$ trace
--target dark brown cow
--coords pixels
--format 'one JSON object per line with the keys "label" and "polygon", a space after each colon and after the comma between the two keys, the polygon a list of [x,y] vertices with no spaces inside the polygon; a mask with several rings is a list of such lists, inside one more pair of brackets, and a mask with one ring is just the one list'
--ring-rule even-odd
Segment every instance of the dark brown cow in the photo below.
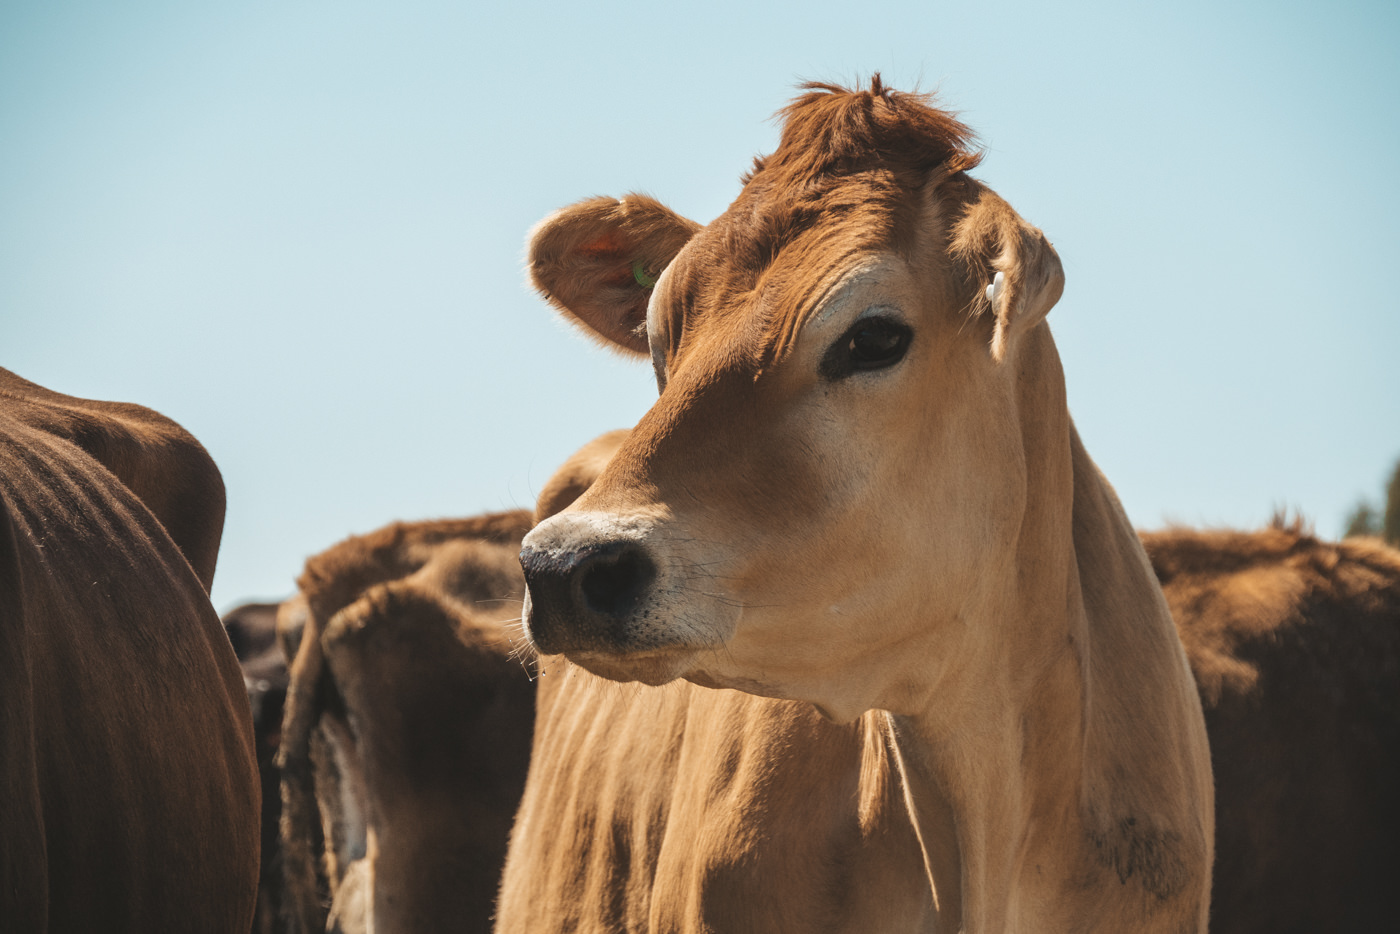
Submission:
{"label": "dark brown cow", "polygon": [[283,741],[284,849],[294,931],[488,931],[509,829],[526,774],[533,723],[533,686],[509,639],[518,629],[523,582],[518,563],[519,542],[530,526],[530,513],[512,512],[471,519],[399,524],[348,540],[309,560],[299,583],[306,610],[282,612],[278,637],[296,645]]}
{"label": "dark brown cow", "polygon": [[1293,526],[1277,523],[1259,532],[1170,530],[1142,535],[1177,622],[1199,686],[1211,745],[1216,788],[1217,838],[1211,930],[1228,934],[1389,930],[1394,922],[1392,887],[1400,875],[1400,583],[1400,553],[1374,538],[1323,542]]}
{"label": "dark brown cow", "polygon": [[199,443],[170,420],[140,406],[84,400],[53,393],[0,369],[0,828],[0,926],[8,932],[247,932],[256,894],[258,783],[247,703],[234,653],[208,598],[222,529],[224,494],[217,468]]}
{"label": "dark brown cow", "polygon": [[278,603],[249,603],[237,607],[225,614],[222,619],[242,669],[251,712],[262,796],[261,817],[260,869],[254,934],[276,934],[282,927],[284,883],[279,841],[281,808],[280,773],[276,760],[279,747],[288,677],[287,663],[277,639],[276,623],[280,607]]}

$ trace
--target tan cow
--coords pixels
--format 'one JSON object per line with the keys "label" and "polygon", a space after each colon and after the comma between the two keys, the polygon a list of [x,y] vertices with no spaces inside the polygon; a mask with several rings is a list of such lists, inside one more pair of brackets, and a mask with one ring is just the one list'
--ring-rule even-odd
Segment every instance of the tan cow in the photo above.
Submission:
{"label": "tan cow", "polygon": [[139,406],[84,400],[53,393],[0,369],[0,829],[0,927],[6,932],[247,932],[252,918],[258,871],[258,783],[248,706],[234,653],[208,599],[223,521],[224,491],[216,466],[196,440],[172,421]]}
{"label": "tan cow", "polygon": [[[1383,930],[1391,914],[1390,883],[1400,868],[1400,702],[1400,552],[1375,538],[1328,543],[1277,516],[1268,527],[1254,531],[1173,529],[1139,533],[1170,606],[1197,683],[1211,746],[1216,788],[1216,848],[1210,929],[1218,934]],[[565,463],[543,490],[536,513],[537,523],[561,511],[586,490],[628,435],[624,430],[596,438]],[[801,757],[840,741],[840,727],[814,722]]]}
{"label": "tan cow", "polygon": [[530,513],[512,512],[469,519],[397,524],[338,544],[309,560],[299,583],[302,592],[279,613],[279,638],[298,649],[292,665],[282,749],[284,809],[282,842],[292,929],[302,931],[488,931],[509,829],[527,771],[535,691],[510,637],[517,632],[523,586],[518,559],[519,543],[530,525]]}
{"label": "tan cow", "polygon": [[[1199,701],[1165,602],[1134,531],[1074,432],[1045,315],[1062,291],[1061,265],[1044,236],[973,178],[967,129],[920,97],[887,91],[877,79],[868,92],[816,86],[788,107],[778,151],[759,161],[730,209],[704,228],[643,197],[587,200],[547,218],[533,233],[529,262],[538,287],[603,341],[652,359],[662,393],[591,489],[525,538],[526,625],[546,661],[532,768],[503,879],[498,931],[1200,931],[1207,921],[1213,827],[1209,755]],[[661,691],[615,685],[596,676],[663,686]]]}

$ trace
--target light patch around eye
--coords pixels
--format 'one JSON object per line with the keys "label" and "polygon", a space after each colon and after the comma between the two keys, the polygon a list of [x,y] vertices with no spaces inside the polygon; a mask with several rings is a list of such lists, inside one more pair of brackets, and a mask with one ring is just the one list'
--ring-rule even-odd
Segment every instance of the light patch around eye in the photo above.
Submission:
{"label": "light patch around eye", "polygon": [[816,332],[845,327],[858,317],[865,317],[875,306],[892,305],[893,296],[886,286],[899,265],[898,261],[886,255],[868,255],[859,262],[848,268],[836,278],[826,290],[815,312],[803,325],[803,330]]}
{"label": "light patch around eye", "polygon": [[832,318],[849,309],[852,304],[860,301],[862,289],[875,281],[874,268],[867,267],[855,270],[842,279],[831,295],[817,312],[808,322],[807,327],[813,329],[820,329]]}
{"label": "light patch around eye", "polygon": [[862,311],[852,320],[853,324],[872,318],[889,318],[902,323],[904,322],[904,316],[896,305],[888,303],[877,303],[869,306]]}

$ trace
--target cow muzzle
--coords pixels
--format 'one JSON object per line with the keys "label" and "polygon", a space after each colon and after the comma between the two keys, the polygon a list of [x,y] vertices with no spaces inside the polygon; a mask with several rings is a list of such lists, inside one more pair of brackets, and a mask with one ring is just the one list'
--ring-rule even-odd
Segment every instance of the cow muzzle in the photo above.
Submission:
{"label": "cow muzzle", "polygon": [[591,542],[572,548],[536,548],[526,544],[520,555],[527,586],[526,628],[537,647],[546,654],[566,653],[572,650],[626,651],[635,640],[632,622],[639,607],[646,602],[657,576],[656,564],[641,544],[627,540]]}
{"label": "cow muzzle", "polygon": [[723,557],[700,549],[690,533],[676,534],[665,518],[592,512],[564,512],[542,522],[522,542],[521,561],[527,586],[523,617],[525,631],[542,655],[561,654],[602,677],[658,684],[689,675],[699,654],[716,652],[734,632],[738,604],[726,596],[712,569]]}

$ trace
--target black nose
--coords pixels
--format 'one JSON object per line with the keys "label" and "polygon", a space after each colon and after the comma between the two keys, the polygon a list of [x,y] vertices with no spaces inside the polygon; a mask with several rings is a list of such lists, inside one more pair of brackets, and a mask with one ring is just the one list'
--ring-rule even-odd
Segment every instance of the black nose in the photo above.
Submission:
{"label": "black nose", "polygon": [[522,549],[521,562],[530,596],[529,632],[541,651],[550,654],[576,649],[618,650],[627,648],[627,621],[656,579],[656,565],[641,545],[630,541],[612,541],[587,545],[573,550],[536,550],[528,546]]}

